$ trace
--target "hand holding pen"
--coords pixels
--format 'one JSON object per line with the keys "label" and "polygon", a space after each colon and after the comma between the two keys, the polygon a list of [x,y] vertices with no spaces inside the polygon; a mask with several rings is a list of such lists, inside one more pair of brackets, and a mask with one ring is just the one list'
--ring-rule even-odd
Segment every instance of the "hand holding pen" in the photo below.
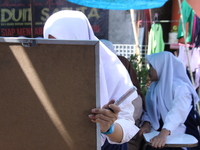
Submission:
{"label": "hand holding pen", "polygon": [[[112,100],[110,101],[105,105],[101,108],[95,108],[91,110],[92,114],[89,115],[89,119],[90,118],[92,122],[97,123],[99,123],[100,124],[101,132],[106,132],[115,121],[118,117],[118,113],[120,112],[120,108],[116,105],[114,105],[115,100]],[[112,110],[111,112],[108,108],[112,109]]]}
{"label": "hand holding pen", "polygon": [[99,123],[100,123],[101,131],[102,132],[103,132],[107,131],[110,127],[115,121],[118,117],[118,113],[120,112],[120,107],[117,107],[124,101],[125,101],[128,96],[129,96],[136,90],[135,87],[132,87],[117,100],[112,100],[101,108],[96,108],[92,109],[92,114],[89,115],[89,119],[90,118],[92,122]]}

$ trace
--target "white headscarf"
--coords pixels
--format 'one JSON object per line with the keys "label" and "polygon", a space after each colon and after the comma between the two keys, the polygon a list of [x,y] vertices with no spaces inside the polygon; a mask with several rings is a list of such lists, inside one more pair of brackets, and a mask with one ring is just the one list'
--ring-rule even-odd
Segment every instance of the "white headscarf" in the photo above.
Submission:
{"label": "white headscarf", "polygon": [[[129,75],[127,71],[116,55],[111,52],[104,44],[100,42],[100,88],[101,106],[102,106],[112,99],[117,99],[123,95],[129,88],[133,86],[130,79]],[[50,34],[56,38],[56,39],[75,40],[98,40],[94,34],[90,24],[87,18],[83,13],[79,11],[67,10],[62,10],[50,16],[46,22],[44,27],[44,31],[43,36],[47,39],[49,35]],[[136,97],[129,97],[131,98],[127,98],[126,102],[124,104],[131,101]]]}
{"label": "white headscarf", "polygon": [[[147,93],[146,98],[146,107],[148,115],[150,118],[152,125],[155,129],[159,129],[159,120],[161,116],[164,121],[168,111],[170,110],[174,96],[174,90],[178,89],[178,85],[179,86],[183,89],[177,94],[181,96],[186,94],[190,94],[193,96],[194,102],[196,105],[199,100],[197,93],[195,91],[193,86],[186,73],[186,70],[182,62],[177,58],[170,52],[163,51],[165,52],[162,52],[149,55],[146,56],[146,57],[148,61],[153,67],[156,71],[159,79],[160,80],[152,82]],[[192,101],[192,97],[190,100]]]}

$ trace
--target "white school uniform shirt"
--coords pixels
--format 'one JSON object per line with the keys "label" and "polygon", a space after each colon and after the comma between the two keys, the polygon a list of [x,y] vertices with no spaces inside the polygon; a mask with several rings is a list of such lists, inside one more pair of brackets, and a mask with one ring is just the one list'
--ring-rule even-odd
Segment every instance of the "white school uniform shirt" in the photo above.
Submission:
{"label": "white school uniform shirt", "polygon": [[[133,86],[130,78],[128,73],[126,69],[116,55],[109,50],[101,41],[99,46],[100,54],[100,62],[99,66],[100,70],[100,99],[101,107],[106,104],[112,99],[116,100],[120,97]],[[95,36],[92,29],[90,24],[86,16],[82,12],[70,10],[63,10],[56,13],[49,17],[45,24],[44,29],[44,38],[46,38],[47,40],[49,33],[57,39],[74,40],[99,40]],[[130,96],[119,106],[121,110],[118,116],[118,119],[114,122],[120,124],[123,130],[123,138],[121,142],[122,143],[128,142],[139,130],[137,126],[135,126],[135,122],[133,118],[134,107],[131,102],[139,95],[135,92]],[[111,141],[107,136],[103,135],[101,137],[101,145],[104,144],[106,137],[110,143],[116,144],[116,142]]]}

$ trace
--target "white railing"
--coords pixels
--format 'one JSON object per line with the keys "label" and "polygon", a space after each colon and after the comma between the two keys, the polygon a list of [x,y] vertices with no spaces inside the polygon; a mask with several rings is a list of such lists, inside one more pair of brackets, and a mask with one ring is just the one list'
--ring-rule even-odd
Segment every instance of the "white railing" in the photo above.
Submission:
{"label": "white railing", "polygon": [[[132,54],[135,55],[135,51],[134,48],[135,50],[135,45],[127,44],[113,44],[115,50],[117,54],[118,55],[126,57],[128,60]],[[141,45],[140,47],[139,45],[140,51],[140,53],[141,57],[145,57],[145,56],[147,52],[147,45]]]}

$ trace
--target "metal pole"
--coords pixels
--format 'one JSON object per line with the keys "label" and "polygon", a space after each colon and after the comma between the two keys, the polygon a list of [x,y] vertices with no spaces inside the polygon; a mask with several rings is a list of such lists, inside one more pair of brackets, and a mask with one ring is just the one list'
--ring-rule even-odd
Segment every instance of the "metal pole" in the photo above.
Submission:
{"label": "metal pole", "polygon": [[180,0],[178,0],[179,4],[179,7],[181,16],[180,16],[182,24],[183,31],[184,37],[184,41],[186,48],[186,52],[188,63],[189,71],[191,79],[193,85],[194,87],[194,80],[191,69],[190,60],[189,52],[187,51],[189,51],[188,48],[186,40],[187,36],[186,38],[186,31],[184,21],[181,7],[181,3]]}
{"label": "metal pole", "polygon": [[[187,36],[186,38],[186,31],[184,22],[183,15],[181,7],[181,2],[182,1],[178,0],[180,13],[181,14],[180,18],[181,16],[182,28],[183,28],[184,40],[186,48],[186,51],[188,63],[189,71],[192,83],[195,88],[194,84],[194,80],[191,69],[190,61],[190,57],[188,51],[189,51],[188,48],[186,40]],[[199,113],[200,111],[199,104],[197,104],[197,109]]]}
{"label": "metal pole", "polygon": [[139,57],[140,56],[139,45],[138,36],[136,26],[135,19],[135,15],[134,17],[135,13],[133,9],[131,9],[130,12],[131,16],[131,20],[133,29],[133,33],[136,47],[135,45],[135,55],[136,53]]}

